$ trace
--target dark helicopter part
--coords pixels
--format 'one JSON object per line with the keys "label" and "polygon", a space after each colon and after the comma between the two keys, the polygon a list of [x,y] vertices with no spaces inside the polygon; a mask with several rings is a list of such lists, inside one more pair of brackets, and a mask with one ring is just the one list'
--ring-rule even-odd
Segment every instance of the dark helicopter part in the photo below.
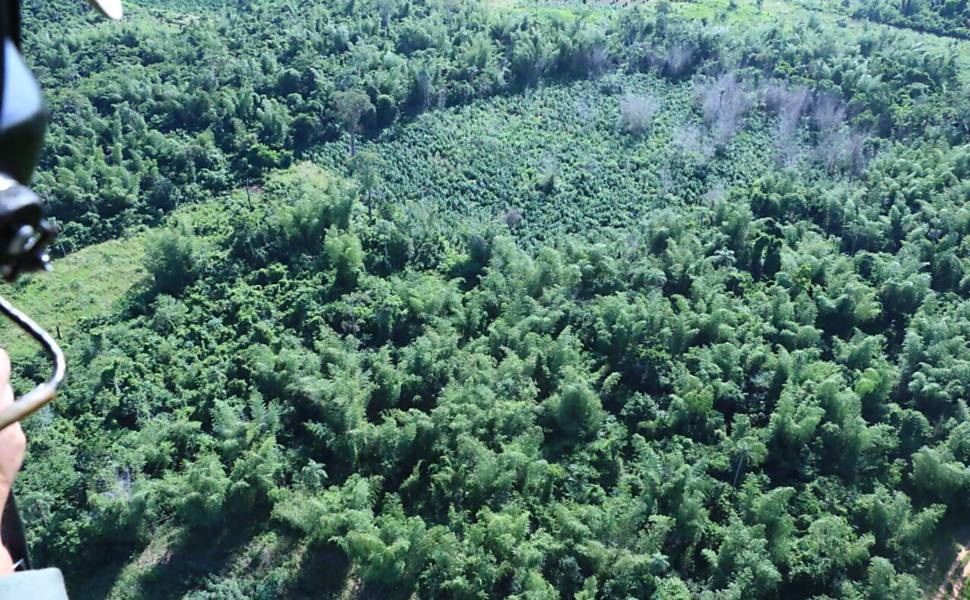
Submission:
{"label": "dark helicopter part", "polygon": [[0,311],[20,328],[27,333],[43,347],[54,365],[52,372],[48,379],[20,398],[0,413],[0,429],[20,420],[38,410],[53,399],[66,374],[66,361],[62,351],[57,343],[50,334],[38,325],[31,319],[12,305],[4,298],[0,296]]}
{"label": "dark helicopter part", "polygon": [[[28,187],[30,178],[38,163],[47,121],[47,113],[38,84],[20,53],[20,7],[17,1],[0,0],[0,140],[0,277],[7,281],[13,281],[22,273],[49,269],[49,257],[46,250],[55,234],[54,228],[44,219],[41,198]],[[32,320],[0,297],[0,311],[44,347],[55,364],[50,378],[0,413],[0,429],[29,415],[51,400],[64,377],[65,367],[63,354],[52,337]]]}
{"label": "dark helicopter part", "polygon": [[55,234],[53,227],[42,217],[40,200],[35,193],[0,171],[0,275],[7,281],[13,281],[20,273],[42,270],[49,270],[49,256],[46,249]]}
{"label": "dark helicopter part", "polygon": [[[43,217],[41,198],[28,187],[30,179],[39,162],[48,116],[39,85],[21,55],[21,25],[19,0],[0,0],[0,277],[7,281],[13,281],[22,273],[49,269],[49,256],[46,250],[56,231]],[[66,362],[62,351],[51,335],[6,300],[0,296],[0,311],[40,344],[53,362],[53,369],[49,378],[0,412],[0,430],[28,416],[54,399],[66,372]],[[30,563],[23,525],[11,491],[0,520],[0,536],[19,570],[30,569]],[[110,19],[121,19],[122,13],[121,0],[87,0],[93,7]]]}
{"label": "dark helicopter part", "polygon": [[[45,250],[55,235],[54,229],[43,217],[41,198],[28,187],[30,178],[39,161],[47,120],[47,111],[38,85],[20,53],[20,6],[16,0],[0,0],[0,278],[13,282],[21,273],[49,269],[49,256]],[[0,412],[0,430],[19,421],[48,403],[54,398],[66,371],[65,356],[52,337],[31,319],[0,296],[0,311],[41,345],[54,362],[50,378]],[[0,530],[5,546],[20,570],[31,568],[21,519],[12,492],[3,508]]]}
{"label": "dark helicopter part", "polygon": [[20,53],[20,15],[18,2],[2,1],[0,5],[0,26],[2,33],[0,44],[0,276],[10,282],[23,272],[47,269],[48,259],[46,248],[54,236],[54,230],[42,217],[41,199],[28,186],[30,178],[38,163],[47,123],[47,112],[39,86]]}

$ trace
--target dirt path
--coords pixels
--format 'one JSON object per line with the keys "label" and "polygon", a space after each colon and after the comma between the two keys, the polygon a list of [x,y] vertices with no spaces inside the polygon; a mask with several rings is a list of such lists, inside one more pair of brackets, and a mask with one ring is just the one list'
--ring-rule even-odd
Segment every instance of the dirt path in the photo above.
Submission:
{"label": "dirt path", "polygon": [[960,550],[946,573],[943,581],[935,593],[931,596],[932,600],[959,600],[964,587],[970,574],[970,548],[960,545]]}

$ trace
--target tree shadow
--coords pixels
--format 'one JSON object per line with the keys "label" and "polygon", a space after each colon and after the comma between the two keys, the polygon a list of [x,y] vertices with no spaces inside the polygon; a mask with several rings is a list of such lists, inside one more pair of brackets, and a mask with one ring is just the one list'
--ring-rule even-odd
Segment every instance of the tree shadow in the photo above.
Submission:
{"label": "tree shadow", "polygon": [[[336,543],[312,544],[308,547],[297,539],[282,535],[267,556],[256,552],[245,565],[244,549],[268,530],[265,523],[253,523],[243,527],[216,533],[193,532],[177,529],[156,535],[154,549],[151,543],[132,554],[122,553],[109,554],[123,557],[89,570],[82,576],[68,577],[67,587],[73,599],[90,600],[112,597],[164,600],[182,597],[191,591],[203,589],[215,581],[234,578],[251,583],[267,575],[276,568],[289,566],[291,572],[282,580],[277,579],[279,587],[275,592],[263,590],[260,594],[296,600],[343,598],[355,600],[373,600],[393,597],[386,593],[369,590],[353,577],[350,561]],[[138,571],[137,563],[154,563]]]}
{"label": "tree shadow", "polygon": [[963,578],[964,570],[968,559],[965,551],[970,547],[970,525],[963,524],[961,519],[955,519],[949,518],[942,521],[938,526],[938,532],[947,532],[938,535],[927,561],[926,575],[922,580],[927,593],[927,598],[943,598],[958,597],[964,582]]}
{"label": "tree shadow", "polygon": [[68,588],[72,593],[72,597],[80,599],[116,596],[120,590],[122,597],[137,597],[147,600],[178,598],[201,585],[206,577],[222,573],[239,551],[265,529],[252,524],[240,528],[230,529],[217,533],[177,531],[171,533],[173,540],[170,544],[161,546],[159,560],[144,570],[126,578],[125,567],[144,559],[132,555],[121,561],[113,562],[84,580],[69,582]]}
{"label": "tree shadow", "polygon": [[[351,565],[347,555],[334,543],[325,543],[323,544],[312,544],[305,552],[300,563],[298,574],[287,591],[286,597],[296,600],[344,597],[351,574]],[[357,594],[351,593],[350,598],[358,598]]]}
{"label": "tree shadow", "polygon": [[[106,564],[100,566],[96,569],[88,572],[83,578],[72,577],[70,573],[65,573],[66,585],[69,596],[75,600],[91,600],[107,598],[115,582],[122,572],[128,561],[123,555],[118,555]],[[46,565],[34,565],[35,568],[42,568]]]}
{"label": "tree shadow", "polygon": [[413,591],[405,587],[393,588],[364,583],[355,573],[348,557],[335,543],[312,544],[304,554],[300,563],[298,575],[285,594],[286,599],[301,600],[318,600],[324,598],[347,600],[402,600],[413,597]]}

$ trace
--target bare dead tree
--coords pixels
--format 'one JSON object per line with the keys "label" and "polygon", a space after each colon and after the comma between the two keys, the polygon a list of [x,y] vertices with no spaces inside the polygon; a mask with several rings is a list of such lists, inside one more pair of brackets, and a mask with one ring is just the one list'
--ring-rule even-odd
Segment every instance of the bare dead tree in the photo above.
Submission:
{"label": "bare dead tree", "polygon": [[761,94],[765,107],[778,117],[775,135],[776,161],[779,166],[790,166],[796,163],[802,154],[800,145],[797,139],[797,132],[813,100],[813,93],[802,85],[790,88],[778,83],[772,83],[762,89]]}
{"label": "bare dead tree", "polygon": [[846,118],[846,113],[844,107],[838,98],[830,94],[816,94],[812,107],[812,121],[821,137],[841,129],[845,122]]}
{"label": "bare dead tree", "polygon": [[524,218],[521,212],[516,208],[509,208],[504,214],[502,218],[507,227],[512,230],[517,229],[521,224]]}
{"label": "bare dead tree", "polygon": [[705,142],[703,132],[699,126],[688,124],[675,126],[672,132],[671,142],[677,151],[683,155],[694,155],[705,159],[709,158],[713,151],[710,144]]}
{"label": "bare dead tree", "polygon": [[627,131],[638,136],[647,130],[660,107],[660,102],[651,96],[634,94],[630,93],[622,98],[619,105],[621,118],[621,125]]}
{"label": "bare dead tree", "polygon": [[719,151],[727,146],[741,127],[743,117],[752,105],[751,99],[733,72],[729,72],[706,84],[701,85],[697,92],[701,105],[704,121],[713,136],[715,146]]}
{"label": "bare dead tree", "polygon": [[797,86],[791,89],[779,84],[773,84],[766,87],[763,91],[763,96],[766,107],[779,118],[778,129],[779,137],[787,139],[791,137],[800,125],[802,119],[812,102],[812,92],[803,86]]}
{"label": "bare dead tree", "polygon": [[684,43],[677,43],[670,48],[663,62],[663,71],[666,76],[676,79],[685,75],[691,66],[694,54],[694,49],[691,45]]}
{"label": "bare dead tree", "polygon": [[609,68],[610,60],[605,43],[594,43],[587,51],[586,59],[588,72],[590,77],[595,79]]}
{"label": "bare dead tree", "polygon": [[844,103],[834,94],[816,94],[811,109],[812,124],[815,130],[815,145],[813,156],[815,160],[830,172],[839,172],[858,175],[862,173],[868,160],[866,152],[866,141],[869,137],[867,133],[853,128],[846,118],[846,109]]}

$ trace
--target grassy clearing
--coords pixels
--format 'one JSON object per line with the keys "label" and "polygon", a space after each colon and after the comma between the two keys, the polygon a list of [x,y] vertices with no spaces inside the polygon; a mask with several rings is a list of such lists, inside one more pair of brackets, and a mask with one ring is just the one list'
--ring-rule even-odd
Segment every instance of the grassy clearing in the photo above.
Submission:
{"label": "grassy clearing", "polygon": [[[117,303],[145,274],[143,264],[145,234],[127,239],[109,241],[85,248],[55,262],[53,273],[25,277],[3,292],[12,302],[59,338],[66,345],[80,332],[79,326],[83,319],[108,316],[115,310]],[[0,326],[0,341],[15,362],[36,352],[37,345],[5,320]]]}
{"label": "grassy clearing", "polygon": [[[84,320],[104,318],[116,313],[120,302],[136,284],[144,279],[147,273],[144,264],[146,244],[154,229],[148,229],[126,238],[112,240],[86,247],[65,257],[55,260],[53,272],[25,277],[0,292],[14,304],[55,335],[66,350],[81,332]],[[242,191],[207,203],[183,206],[168,217],[168,222],[179,221],[187,223],[204,238],[219,234],[225,226],[226,207],[240,205],[246,197]],[[7,350],[14,362],[35,354],[38,350],[36,343],[3,319],[0,323],[0,345]]]}

